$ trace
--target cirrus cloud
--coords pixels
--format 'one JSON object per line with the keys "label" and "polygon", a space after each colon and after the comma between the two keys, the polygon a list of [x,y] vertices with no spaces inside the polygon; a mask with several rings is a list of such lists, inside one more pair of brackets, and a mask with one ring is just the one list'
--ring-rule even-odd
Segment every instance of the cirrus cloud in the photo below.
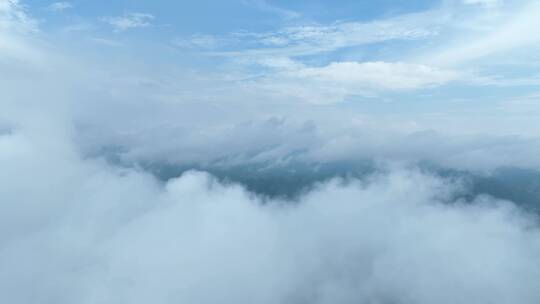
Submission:
{"label": "cirrus cloud", "polygon": [[118,17],[107,17],[102,19],[113,27],[115,32],[120,32],[125,31],[129,29],[136,28],[141,28],[150,26],[152,20],[156,18],[151,14],[134,12],[130,12]]}

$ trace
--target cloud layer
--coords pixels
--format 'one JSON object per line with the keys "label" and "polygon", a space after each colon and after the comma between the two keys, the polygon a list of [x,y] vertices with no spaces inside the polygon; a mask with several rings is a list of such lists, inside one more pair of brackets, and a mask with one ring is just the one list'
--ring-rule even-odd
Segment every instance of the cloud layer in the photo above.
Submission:
{"label": "cloud layer", "polygon": [[398,169],[376,174],[362,181],[352,180],[346,183],[337,180],[321,185],[295,205],[280,201],[261,202],[237,185],[222,186],[209,175],[199,172],[190,172],[163,185],[144,173],[114,168],[94,160],[81,160],[58,135],[55,145],[34,136],[32,129],[23,128],[0,137],[1,222],[0,247],[2,301],[12,303],[122,303],[213,303],[217,301],[240,303],[379,303],[383,302],[440,303],[470,302],[483,303],[538,303],[540,231],[536,220],[508,202],[480,197],[471,202],[453,200],[462,190],[459,180],[446,180],[427,175],[415,170]]}

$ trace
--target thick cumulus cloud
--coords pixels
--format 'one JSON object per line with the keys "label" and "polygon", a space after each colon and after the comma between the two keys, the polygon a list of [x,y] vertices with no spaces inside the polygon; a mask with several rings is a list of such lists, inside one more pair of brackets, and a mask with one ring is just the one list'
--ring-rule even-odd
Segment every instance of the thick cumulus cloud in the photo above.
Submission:
{"label": "thick cumulus cloud", "polygon": [[[142,172],[114,168],[98,160],[81,159],[71,146],[51,127],[46,130],[20,126],[0,137],[0,224],[0,301],[7,303],[289,303],[509,303],[537,303],[540,278],[540,231],[536,219],[526,215],[511,203],[482,197],[467,202],[456,199],[462,190],[459,180],[446,180],[427,175],[415,169],[390,169],[362,180],[337,180],[322,184],[295,204],[279,201],[262,202],[236,185],[223,185],[204,172],[189,172],[164,184]],[[46,132],[57,137],[55,143],[40,137]]]}

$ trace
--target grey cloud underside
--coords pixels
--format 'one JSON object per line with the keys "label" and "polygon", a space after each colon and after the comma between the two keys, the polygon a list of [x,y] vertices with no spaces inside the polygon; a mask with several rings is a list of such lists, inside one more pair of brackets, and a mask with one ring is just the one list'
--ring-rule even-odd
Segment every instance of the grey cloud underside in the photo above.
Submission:
{"label": "grey cloud underside", "polygon": [[[192,165],[220,164],[224,166],[245,163],[263,163],[312,162],[316,163],[382,160],[404,162],[430,162],[442,167],[474,171],[490,171],[498,168],[511,167],[527,169],[540,169],[540,139],[533,129],[533,135],[501,135],[477,133],[469,134],[449,134],[430,129],[430,124],[410,126],[406,118],[399,118],[389,122],[367,116],[374,122],[358,123],[356,117],[347,117],[343,111],[330,112],[329,118],[304,116],[300,113],[291,119],[279,116],[270,118],[258,117],[243,122],[223,121],[222,117],[231,115],[225,111],[211,109],[200,109],[202,113],[211,113],[208,118],[191,115],[191,111],[165,115],[157,122],[149,122],[138,115],[126,116],[127,123],[111,118],[102,118],[100,125],[86,124],[75,137],[85,153],[92,156],[104,154],[128,163],[146,163],[150,162]],[[454,117],[436,128],[442,129],[448,125],[457,124],[461,121]],[[232,117],[243,120],[247,112]]]}

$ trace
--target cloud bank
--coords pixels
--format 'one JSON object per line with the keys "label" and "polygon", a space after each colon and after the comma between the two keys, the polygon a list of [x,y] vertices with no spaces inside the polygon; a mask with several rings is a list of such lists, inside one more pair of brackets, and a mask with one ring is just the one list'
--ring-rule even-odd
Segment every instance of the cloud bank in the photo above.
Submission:
{"label": "cloud bank", "polygon": [[7,303],[149,303],[213,303],[217,302],[236,303],[454,303],[458,302],[479,303],[537,303],[540,299],[537,291],[540,278],[540,232],[537,219],[524,213],[509,202],[479,196],[470,202],[456,199],[462,190],[459,180],[447,180],[427,175],[414,169],[394,169],[373,175],[363,180],[333,181],[320,185],[296,204],[270,200],[263,203],[236,185],[222,185],[206,173],[191,171],[163,185],[143,172],[115,168],[96,160],[82,160],[57,133],[55,145],[36,136],[32,128],[21,128],[17,131],[0,136],[0,200],[2,232],[0,236],[1,300]]}

